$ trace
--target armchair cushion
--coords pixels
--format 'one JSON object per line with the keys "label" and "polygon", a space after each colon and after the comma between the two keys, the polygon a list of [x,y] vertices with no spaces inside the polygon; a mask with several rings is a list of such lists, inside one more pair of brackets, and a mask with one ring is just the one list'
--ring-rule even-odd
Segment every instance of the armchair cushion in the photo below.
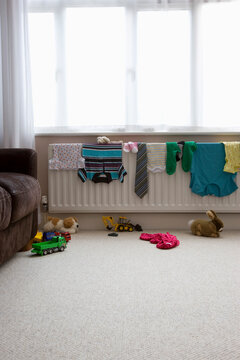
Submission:
{"label": "armchair cushion", "polygon": [[31,149],[15,149],[11,148],[9,149],[0,149],[0,172],[11,172],[24,174],[32,176],[36,178],[37,178],[37,152]]}
{"label": "armchair cushion", "polygon": [[37,180],[31,176],[18,173],[9,173],[0,172],[0,187],[4,188],[10,195],[12,203],[11,210],[11,218],[10,222],[13,223],[21,219],[29,214],[35,210],[38,206],[40,202],[40,186]]}
{"label": "armchair cushion", "polygon": [[11,215],[12,210],[11,212],[12,207],[11,202],[11,197],[9,193],[7,191],[0,187],[0,231],[6,229],[10,223]]}

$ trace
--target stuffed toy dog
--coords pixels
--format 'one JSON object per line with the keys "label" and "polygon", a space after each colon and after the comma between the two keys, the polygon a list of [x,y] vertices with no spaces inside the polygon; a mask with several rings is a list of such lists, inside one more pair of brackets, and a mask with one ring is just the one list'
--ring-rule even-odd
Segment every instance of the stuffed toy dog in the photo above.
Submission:
{"label": "stuffed toy dog", "polygon": [[64,220],[57,218],[52,217],[48,217],[48,219],[47,223],[43,226],[43,230],[46,232],[55,231],[68,232],[71,234],[73,234],[77,232],[79,226],[78,221],[75,217],[69,217],[64,219]]}
{"label": "stuffed toy dog", "polygon": [[209,217],[211,221],[202,220],[202,219],[191,220],[189,223],[191,230],[193,234],[198,236],[215,237],[219,237],[219,233],[223,230],[224,225],[222,221],[217,217],[216,213],[212,210],[207,210],[206,213]]}

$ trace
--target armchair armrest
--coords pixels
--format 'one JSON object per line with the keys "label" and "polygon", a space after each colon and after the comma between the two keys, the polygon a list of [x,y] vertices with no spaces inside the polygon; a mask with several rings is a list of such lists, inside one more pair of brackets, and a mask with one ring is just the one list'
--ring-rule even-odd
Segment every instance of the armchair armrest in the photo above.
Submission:
{"label": "armchair armrest", "polygon": [[6,149],[0,149],[0,172],[11,172],[20,173],[32,176],[37,179],[37,154],[35,150],[29,149],[8,148]]}

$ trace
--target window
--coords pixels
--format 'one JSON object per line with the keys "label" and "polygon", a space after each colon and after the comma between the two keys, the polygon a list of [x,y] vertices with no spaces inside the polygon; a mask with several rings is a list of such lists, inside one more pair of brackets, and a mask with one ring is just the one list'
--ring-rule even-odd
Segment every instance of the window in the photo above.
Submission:
{"label": "window", "polygon": [[138,65],[137,69],[138,91],[138,121],[143,126],[149,123],[155,127],[159,125],[159,123],[167,125],[190,125],[190,23],[189,11],[183,11],[173,10],[171,11],[139,11],[137,21],[138,25],[137,40],[137,59]]}
{"label": "window", "polygon": [[227,130],[238,127],[240,116],[240,45],[238,39],[240,24],[238,20],[240,13],[239,1],[200,2],[199,0],[84,0],[29,0],[29,30],[35,126],[38,132],[41,128],[72,129],[79,131],[158,131],[172,129],[221,128]]}
{"label": "window", "polygon": [[70,125],[76,126],[80,125],[85,127],[91,124],[94,126],[107,126],[114,123],[120,126],[124,126],[125,112],[125,30],[124,8],[77,8],[66,9],[66,94],[67,118]]}
{"label": "window", "polygon": [[203,68],[203,115],[202,119],[205,126],[211,124],[214,126],[225,127],[226,125],[236,127],[240,125],[240,104],[239,100],[240,92],[240,44],[239,40],[240,28],[239,16],[240,12],[240,1],[232,2],[224,2],[216,4],[212,3],[206,4],[203,9]]}

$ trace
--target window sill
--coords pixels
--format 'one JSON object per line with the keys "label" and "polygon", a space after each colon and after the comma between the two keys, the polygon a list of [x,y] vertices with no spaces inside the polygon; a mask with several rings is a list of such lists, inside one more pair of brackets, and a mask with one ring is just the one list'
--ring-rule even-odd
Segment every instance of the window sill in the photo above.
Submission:
{"label": "window sill", "polygon": [[97,128],[92,129],[88,128],[83,129],[71,127],[41,127],[35,128],[35,136],[86,136],[117,135],[154,135],[217,135],[240,135],[240,128],[225,128],[191,127],[164,127],[160,129],[156,129],[152,127],[146,128],[138,128],[134,127],[124,128],[116,128],[109,130],[105,130],[102,128],[98,130]]}

